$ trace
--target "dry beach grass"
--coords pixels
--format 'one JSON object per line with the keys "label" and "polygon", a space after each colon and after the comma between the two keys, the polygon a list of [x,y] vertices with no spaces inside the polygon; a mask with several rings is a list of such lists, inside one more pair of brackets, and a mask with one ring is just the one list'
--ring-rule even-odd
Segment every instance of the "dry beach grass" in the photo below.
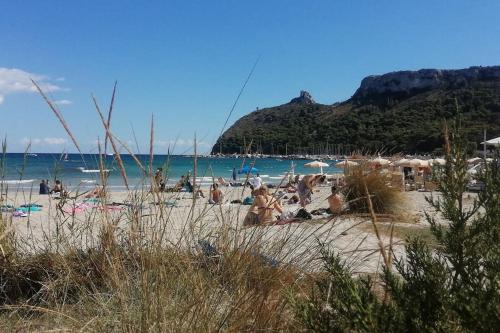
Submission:
{"label": "dry beach grass", "polygon": [[[144,171],[144,184],[136,188],[129,187],[126,171],[120,158],[119,149],[125,146],[111,131],[110,120],[114,97],[114,92],[107,121],[94,97],[94,103],[118,163],[123,180],[130,189],[122,192],[109,192],[107,188],[104,159],[100,159],[101,179],[106,195],[85,207],[81,212],[72,212],[84,200],[77,188],[65,199],[57,200],[28,191],[9,189],[0,184],[5,203],[17,205],[34,202],[43,205],[43,210],[22,219],[13,217],[10,213],[0,214],[0,329],[4,331],[125,331],[129,332],[208,331],[300,331],[303,327],[295,320],[288,295],[305,293],[321,270],[320,253],[324,246],[334,248],[352,265],[355,274],[378,272],[383,262],[389,265],[392,255],[402,255],[402,245],[393,233],[377,232],[377,213],[393,212],[389,208],[401,203],[401,198],[382,188],[375,176],[360,177],[355,196],[368,206],[363,211],[371,214],[363,216],[348,215],[293,224],[245,228],[241,224],[248,207],[229,202],[249,195],[249,189],[226,187],[226,203],[212,206],[188,193],[162,193],[151,191],[154,133],[153,119],[151,125],[149,171],[136,159],[137,167]],[[329,188],[320,187],[310,208],[326,207]],[[40,91],[79,150],[77,143],[59,111]],[[371,226],[371,230],[365,230],[367,221]],[[421,206],[426,200],[420,195]],[[110,206],[117,201],[121,206]],[[2,164],[5,160],[5,143]],[[296,205],[286,209],[298,209]]]}

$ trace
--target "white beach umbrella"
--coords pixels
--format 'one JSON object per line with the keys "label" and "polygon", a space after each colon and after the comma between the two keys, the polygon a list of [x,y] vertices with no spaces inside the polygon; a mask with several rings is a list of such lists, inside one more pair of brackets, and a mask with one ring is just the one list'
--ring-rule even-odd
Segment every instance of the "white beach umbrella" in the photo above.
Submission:
{"label": "white beach umbrella", "polygon": [[418,167],[422,166],[422,163],[423,161],[419,159],[412,159],[408,161],[408,165],[412,167]]}
{"label": "white beach umbrella", "polygon": [[359,164],[357,163],[352,161],[346,160],[339,162],[335,164],[336,167],[341,168],[347,168],[352,166],[356,166]]}
{"label": "white beach umbrella", "polygon": [[446,160],[442,158],[437,158],[433,159],[429,160],[429,161],[431,165],[435,165],[444,166],[446,164]]}
{"label": "white beach umbrella", "polygon": [[427,168],[431,167],[432,164],[431,160],[421,160],[420,166],[418,167],[423,167]]}
{"label": "white beach umbrella", "polygon": [[390,163],[390,161],[386,159],[382,158],[380,156],[370,161],[370,163],[377,165],[384,166],[389,165]]}
{"label": "white beach umbrella", "polygon": [[409,165],[409,161],[411,161],[405,158],[404,158],[402,159],[401,159],[397,161],[396,162],[395,164],[399,166],[405,166]]}
{"label": "white beach umbrella", "polygon": [[491,139],[484,142],[481,142],[481,144],[484,144],[497,147],[500,147],[500,137],[496,137],[498,138]]}
{"label": "white beach umbrella", "polygon": [[470,164],[474,164],[479,162],[483,159],[482,158],[476,157],[474,158],[469,159],[466,161]]}
{"label": "white beach umbrella", "polygon": [[326,162],[317,161],[313,161],[308,163],[307,163],[303,166],[307,167],[312,168],[320,168],[320,171],[322,175],[323,173],[323,167],[329,167],[329,164],[325,163]]}

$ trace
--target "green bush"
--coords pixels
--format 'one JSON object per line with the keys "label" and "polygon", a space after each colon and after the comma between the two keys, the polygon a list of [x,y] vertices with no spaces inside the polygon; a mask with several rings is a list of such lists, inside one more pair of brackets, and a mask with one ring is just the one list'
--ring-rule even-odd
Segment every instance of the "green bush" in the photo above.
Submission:
{"label": "green bush", "polygon": [[466,170],[466,142],[458,126],[452,131],[451,143],[444,146],[448,161],[438,180],[441,197],[429,197],[428,201],[447,221],[446,225],[439,224],[433,215],[427,214],[427,219],[438,242],[437,248],[432,250],[418,237],[407,238],[406,256],[395,260],[393,267],[385,267],[379,277],[379,283],[372,277],[353,277],[344,261],[337,254],[324,250],[323,260],[327,275],[317,281],[316,286],[309,295],[295,295],[291,297],[298,319],[309,329],[321,332],[497,332],[500,320],[500,161],[498,157],[477,177],[486,184],[485,190],[478,195],[471,207],[465,208],[463,198],[468,178]]}

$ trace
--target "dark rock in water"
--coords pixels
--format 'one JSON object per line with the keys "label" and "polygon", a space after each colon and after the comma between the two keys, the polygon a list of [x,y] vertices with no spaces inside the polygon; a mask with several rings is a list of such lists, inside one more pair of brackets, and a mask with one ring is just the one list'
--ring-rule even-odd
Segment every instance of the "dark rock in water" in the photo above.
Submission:
{"label": "dark rock in water", "polygon": [[314,104],[316,103],[309,92],[302,90],[304,91],[300,91],[300,96],[292,99],[290,102],[290,103],[303,104]]}

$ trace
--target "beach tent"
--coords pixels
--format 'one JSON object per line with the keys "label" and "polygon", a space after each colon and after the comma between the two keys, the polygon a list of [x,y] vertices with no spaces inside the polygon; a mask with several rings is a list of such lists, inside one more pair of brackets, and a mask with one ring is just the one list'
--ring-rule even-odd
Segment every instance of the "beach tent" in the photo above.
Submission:
{"label": "beach tent", "polygon": [[340,168],[347,168],[353,166],[357,166],[358,164],[358,163],[351,161],[345,160],[340,162],[334,165],[337,167]]}
{"label": "beach tent", "polygon": [[323,167],[329,167],[329,164],[325,163],[326,162],[317,161],[313,161],[308,163],[307,163],[303,166],[307,167],[312,168],[320,168],[320,171],[322,175],[323,173]]}
{"label": "beach tent", "polygon": [[481,142],[481,144],[484,144],[497,147],[500,147],[500,137],[496,137],[498,138],[491,139],[484,142]]}
{"label": "beach tent", "polygon": [[260,171],[257,168],[253,167],[250,168],[249,166],[245,166],[240,170],[238,171],[238,175],[239,174],[256,173]]}

